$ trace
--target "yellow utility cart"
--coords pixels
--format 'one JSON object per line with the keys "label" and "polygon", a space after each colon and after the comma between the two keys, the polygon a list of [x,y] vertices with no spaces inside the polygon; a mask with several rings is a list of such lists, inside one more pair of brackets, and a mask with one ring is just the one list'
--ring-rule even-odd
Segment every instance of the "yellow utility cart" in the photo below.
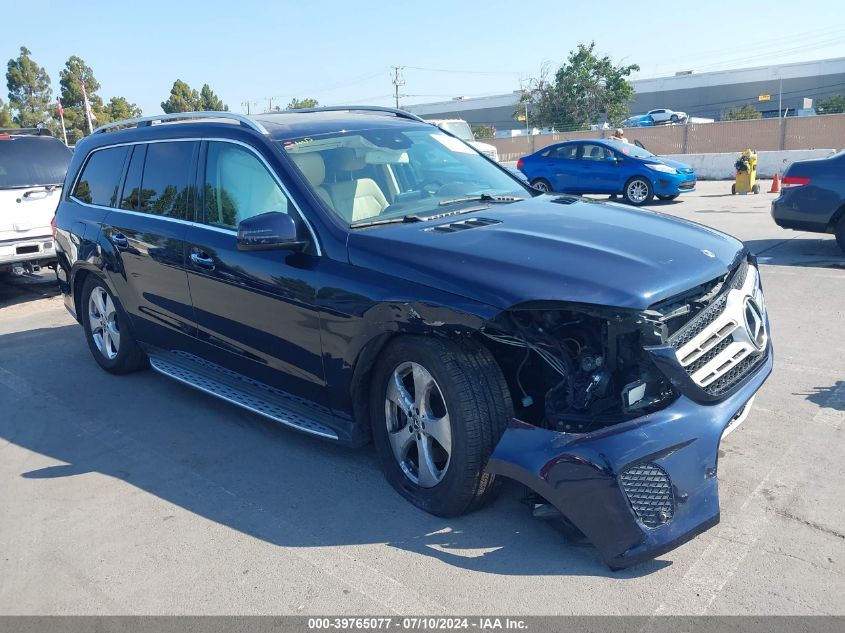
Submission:
{"label": "yellow utility cart", "polygon": [[746,149],[739,157],[735,164],[736,174],[735,182],[732,186],[731,194],[746,194],[750,193],[757,194],[760,192],[760,185],[756,183],[757,177],[757,155],[755,151],[751,149]]}

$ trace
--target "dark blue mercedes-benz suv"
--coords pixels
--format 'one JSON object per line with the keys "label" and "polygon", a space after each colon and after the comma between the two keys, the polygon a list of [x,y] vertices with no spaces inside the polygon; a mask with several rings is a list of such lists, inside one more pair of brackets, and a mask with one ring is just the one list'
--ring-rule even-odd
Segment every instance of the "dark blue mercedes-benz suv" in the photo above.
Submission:
{"label": "dark blue mercedes-benz suv", "polygon": [[83,327],[93,357],[107,371],[121,375],[146,367],[292,428],[353,446],[373,441],[391,486],[419,507],[444,517],[466,513],[492,499],[507,476],[531,488],[538,504],[587,536],[612,568],[624,567],[665,552],[718,522],[717,456],[720,439],[742,421],[773,364],[768,322],[757,264],[740,242],[718,232],[654,212],[565,196],[542,195],[456,137],[399,110],[351,107],[244,116],[228,113],[193,113],[137,119],[106,125],[77,145],[54,222],[59,261],[58,276],[67,307]]}

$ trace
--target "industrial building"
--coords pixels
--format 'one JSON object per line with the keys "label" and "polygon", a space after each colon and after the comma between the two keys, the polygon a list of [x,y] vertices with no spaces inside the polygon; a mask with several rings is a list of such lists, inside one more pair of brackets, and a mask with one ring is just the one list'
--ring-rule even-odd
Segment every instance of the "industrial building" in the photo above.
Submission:
{"label": "industrial building", "polygon": [[[721,120],[732,107],[751,104],[766,116],[777,116],[779,104],[788,116],[825,98],[845,93],[845,58],[832,59],[701,73],[682,71],[667,77],[632,80],[636,95],[630,105],[631,114],[643,114],[652,109],[663,108],[686,112],[690,116]],[[408,110],[425,118],[459,118],[467,120],[471,125],[491,125],[500,131],[521,129],[525,124],[514,117],[520,94],[518,90],[511,93],[484,97],[458,97],[448,101],[404,106]]]}

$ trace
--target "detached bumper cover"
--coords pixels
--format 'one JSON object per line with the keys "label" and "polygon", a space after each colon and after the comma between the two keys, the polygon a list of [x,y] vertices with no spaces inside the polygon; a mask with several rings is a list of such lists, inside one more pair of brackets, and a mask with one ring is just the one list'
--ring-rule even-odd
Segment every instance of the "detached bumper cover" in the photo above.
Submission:
{"label": "detached bumper cover", "polygon": [[[717,475],[718,448],[723,433],[772,372],[773,356],[770,347],[766,360],[742,386],[722,401],[704,405],[683,395],[663,410],[588,434],[572,434],[547,430],[514,420],[502,436],[488,464],[487,471],[515,479],[540,494],[561,511],[567,519],[589,538],[610,568],[624,568],[663,554],[718,523],[719,508]],[[649,528],[636,514],[620,483],[620,476],[635,467],[647,464],[668,475],[673,499],[673,515],[660,526]]]}

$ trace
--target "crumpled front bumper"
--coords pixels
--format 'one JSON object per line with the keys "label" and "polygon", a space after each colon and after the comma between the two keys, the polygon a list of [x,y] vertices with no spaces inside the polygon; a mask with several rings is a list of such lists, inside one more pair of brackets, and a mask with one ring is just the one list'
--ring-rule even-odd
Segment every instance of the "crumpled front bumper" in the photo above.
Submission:
{"label": "crumpled front bumper", "polygon": [[[767,359],[743,386],[726,399],[712,404],[697,403],[683,395],[663,410],[587,434],[573,434],[543,429],[514,419],[501,438],[487,466],[488,472],[513,478],[540,494],[554,506],[593,543],[608,566],[615,569],[627,567],[660,555],[678,546],[719,522],[717,468],[719,444],[725,430],[772,372],[773,354],[769,347]],[[674,500],[674,516],[663,525],[651,529],[639,520],[617,477],[633,465],[655,463],[669,476]]]}

